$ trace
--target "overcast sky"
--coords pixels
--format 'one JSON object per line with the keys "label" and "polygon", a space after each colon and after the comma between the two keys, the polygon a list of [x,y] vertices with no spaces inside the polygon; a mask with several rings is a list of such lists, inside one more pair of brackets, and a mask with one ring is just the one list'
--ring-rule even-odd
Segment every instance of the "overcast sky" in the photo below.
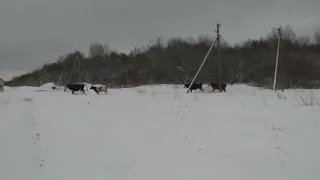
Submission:
{"label": "overcast sky", "polygon": [[78,49],[86,54],[91,43],[97,42],[109,45],[111,49],[115,49],[119,51],[127,51],[133,49],[133,47],[147,44],[158,36],[165,38],[176,36],[195,36],[199,34],[212,34],[217,22],[222,24],[221,31],[223,38],[232,43],[266,35],[272,27],[288,24],[298,33],[312,34],[314,29],[320,24],[320,0],[210,0],[81,0],[0,0],[0,71],[26,71],[41,67],[43,63],[55,61],[59,55]]}

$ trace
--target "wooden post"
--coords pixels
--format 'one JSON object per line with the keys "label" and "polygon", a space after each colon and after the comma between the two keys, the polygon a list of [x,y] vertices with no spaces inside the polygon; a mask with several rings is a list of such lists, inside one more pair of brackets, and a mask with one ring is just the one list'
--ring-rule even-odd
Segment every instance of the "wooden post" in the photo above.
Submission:
{"label": "wooden post", "polygon": [[60,74],[59,80],[58,78],[57,86],[59,86],[59,84],[61,80],[62,76],[62,71]]}
{"label": "wooden post", "polygon": [[276,61],[275,68],[274,77],[273,90],[276,91],[277,74],[278,67],[279,51],[280,47],[281,35],[281,28],[278,28],[278,44],[276,57]]}

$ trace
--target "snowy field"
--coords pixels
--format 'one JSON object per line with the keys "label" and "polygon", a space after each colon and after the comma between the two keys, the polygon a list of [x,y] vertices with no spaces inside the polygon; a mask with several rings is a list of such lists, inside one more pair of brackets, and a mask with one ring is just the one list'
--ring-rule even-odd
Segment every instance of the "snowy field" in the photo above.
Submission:
{"label": "snowy field", "polygon": [[41,88],[31,87],[5,88],[5,92],[0,94],[0,180],[7,180],[320,180],[320,104],[320,90],[314,90],[311,98],[310,90],[289,90],[276,94],[275,92],[242,85],[227,86],[227,93],[194,92],[186,94],[186,90],[182,86],[170,85],[148,86],[132,88],[110,89],[107,94],[96,95],[92,90],[83,95],[73,95],[69,92],[55,91],[50,90],[51,85],[45,85]]}

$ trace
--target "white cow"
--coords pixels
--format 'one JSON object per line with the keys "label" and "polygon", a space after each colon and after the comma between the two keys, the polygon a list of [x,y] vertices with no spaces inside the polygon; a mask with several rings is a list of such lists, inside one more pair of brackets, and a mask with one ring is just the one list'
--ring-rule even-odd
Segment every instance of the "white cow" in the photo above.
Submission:
{"label": "white cow", "polygon": [[98,92],[107,92],[107,86],[103,85],[93,85],[89,88],[92,89],[98,94],[100,93]]}

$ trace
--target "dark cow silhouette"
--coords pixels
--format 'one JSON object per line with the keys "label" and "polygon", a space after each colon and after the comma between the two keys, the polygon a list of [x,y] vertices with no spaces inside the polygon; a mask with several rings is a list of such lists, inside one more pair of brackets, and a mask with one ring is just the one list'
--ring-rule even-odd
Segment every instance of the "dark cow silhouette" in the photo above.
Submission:
{"label": "dark cow silhouette", "polygon": [[86,85],[84,84],[66,84],[65,87],[64,92],[65,92],[67,88],[72,91],[72,94],[74,94],[74,91],[83,91],[81,92],[85,93],[84,88]]}
{"label": "dark cow silhouette", "polygon": [[[190,89],[191,93],[193,89],[194,90],[198,89],[202,91],[204,91],[204,89],[202,87],[203,84],[201,83],[193,83],[191,87],[190,88]],[[189,88],[189,87],[191,83],[187,83],[187,85],[186,83],[184,87],[186,88]]]}
{"label": "dark cow silhouette", "polygon": [[226,92],[226,84],[225,83],[221,83],[221,90],[219,90],[219,84],[217,83],[210,82],[208,86],[210,86],[214,89],[211,91],[214,91],[216,89],[220,91],[221,92],[222,91]]}
{"label": "dark cow silhouette", "polygon": [[107,87],[104,85],[100,85],[102,86],[91,86],[90,89],[94,90],[98,95],[99,93],[100,92],[107,92]]}

